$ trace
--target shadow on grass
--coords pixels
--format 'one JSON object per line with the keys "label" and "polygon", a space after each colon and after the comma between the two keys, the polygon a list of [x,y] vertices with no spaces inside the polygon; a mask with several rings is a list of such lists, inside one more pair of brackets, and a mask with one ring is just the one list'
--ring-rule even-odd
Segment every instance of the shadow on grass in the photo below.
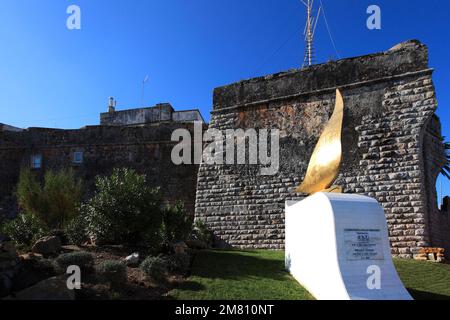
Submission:
{"label": "shadow on grass", "polygon": [[415,300],[445,300],[450,301],[450,296],[443,295],[439,294],[422,291],[411,289],[407,289],[411,295],[414,299]]}
{"label": "shadow on grass", "polygon": [[177,289],[179,289],[186,290],[195,292],[197,291],[201,291],[206,289],[206,287],[200,283],[193,281],[185,281],[182,285],[182,287]]}
{"label": "shadow on grass", "polygon": [[268,251],[264,252],[252,251],[233,251],[225,250],[223,251],[210,251],[200,252],[194,261],[192,273],[198,277],[213,279],[234,280],[238,280],[244,278],[264,278],[274,280],[285,280],[287,275],[283,260],[273,259],[274,252]]}
{"label": "shadow on grass", "polygon": [[170,294],[171,298],[183,300],[215,300],[219,299],[246,300],[309,300],[314,298],[303,288],[285,271],[284,252],[265,250],[211,250],[198,252],[192,265],[191,276],[186,283],[182,284]]}

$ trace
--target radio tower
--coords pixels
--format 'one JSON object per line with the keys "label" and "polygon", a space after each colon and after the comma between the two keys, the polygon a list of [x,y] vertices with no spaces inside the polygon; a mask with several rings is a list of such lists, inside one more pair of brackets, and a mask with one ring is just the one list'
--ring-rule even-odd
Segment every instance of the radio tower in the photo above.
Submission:
{"label": "radio tower", "polygon": [[299,0],[307,7],[307,20],[304,32],[305,40],[305,55],[303,64],[302,68],[311,66],[315,62],[314,59],[314,38],[315,32],[317,25],[321,12],[322,7],[320,6],[316,17],[314,17],[313,12],[314,0]]}

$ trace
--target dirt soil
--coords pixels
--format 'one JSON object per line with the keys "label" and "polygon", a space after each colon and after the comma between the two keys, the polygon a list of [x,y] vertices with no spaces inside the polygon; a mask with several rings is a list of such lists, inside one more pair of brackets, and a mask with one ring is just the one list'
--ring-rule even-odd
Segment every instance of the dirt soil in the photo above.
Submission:
{"label": "dirt soil", "polygon": [[[168,292],[177,287],[184,281],[186,275],[170,275],[164,283],[156,283],[148,278],[142,270],[137,266],[133,267],[127,267],[127,283],[120,287],[111,288],[109,285],[99,284],[94,275],[87,276],[86,279],[82,279],[82,289],[77,292],[77,299],[82,300],[161,300],[168,299]],[[113,260],[120,261],[134,252],[140,252],[141,260],[149,254],[140,250],[135,250],[127,249],[121,246],[109,246],[107,247],[86,247],[81,250],[92,253],[94,257],[94,263],[97,265],[106,260]]]}

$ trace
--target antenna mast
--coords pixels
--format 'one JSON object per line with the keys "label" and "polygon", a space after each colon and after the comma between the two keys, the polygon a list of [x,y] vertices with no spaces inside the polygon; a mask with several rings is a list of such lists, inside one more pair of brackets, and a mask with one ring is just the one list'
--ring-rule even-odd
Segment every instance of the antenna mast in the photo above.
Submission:
{"label": "antenna mast", "polygon": [[145,84],[148,82],[149,78],[149,77],[148,74],[142,82],[142,92],[141,101],[141,105],[144,106],[145,90]]}
{"label": "antenna mast", "polygon": [[322,7],[320,5],[317,17],[313,17],[313,12],[314,0],[299,0],[307,7],[307,20],[304,32],[305,40],[305,55],[303,65],[302,67],[306,67],[311,66],[314,62],[314,38],[315,32],[319,19],[321,12]]}

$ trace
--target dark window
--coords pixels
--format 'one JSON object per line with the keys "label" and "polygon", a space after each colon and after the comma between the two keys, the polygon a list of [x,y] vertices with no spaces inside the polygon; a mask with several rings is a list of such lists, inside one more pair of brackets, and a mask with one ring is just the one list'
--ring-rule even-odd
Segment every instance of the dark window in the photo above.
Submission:
{"label": "dark window", "polygon": [[79,151],[73,153],[73,163],[78,164],[82,164],[83,162],[83,152]]}
{"label": "dark window", "polygon": [[31,156],[31,168],[34,169],[40,169],[42,166],[42,155],[38,154]]}

